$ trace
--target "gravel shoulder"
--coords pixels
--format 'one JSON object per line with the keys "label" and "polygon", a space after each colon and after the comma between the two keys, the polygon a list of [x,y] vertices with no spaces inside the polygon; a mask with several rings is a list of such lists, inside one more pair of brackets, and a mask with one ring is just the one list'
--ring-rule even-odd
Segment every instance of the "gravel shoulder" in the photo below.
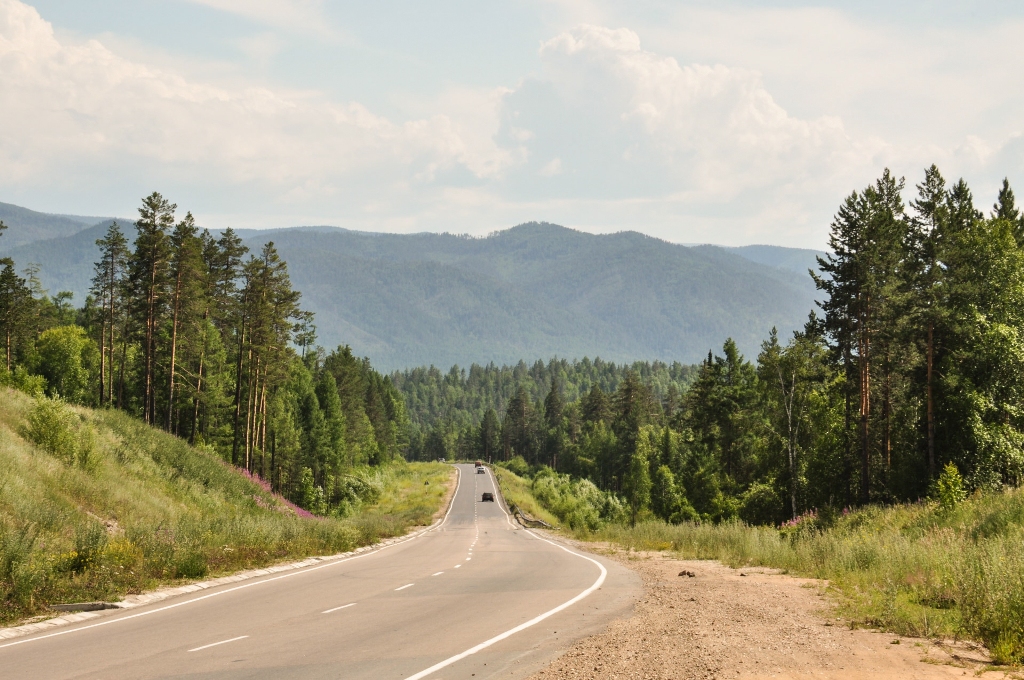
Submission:
{"label": "gravel shoulder", "polygon": [[625,552],[591,544],[580,547],[604,554],[639,573],[645,590],[631,617],[613,622],[603,633],[580,640],[544,670],[531,676],[537,680],[592,678],[696,679],[761,678],[872,680],[928,680],[970,676],[998,679],[1019,676],[989,669],[984,648],[967,643],[906,638],[864,629],[853,629],[830,612],[824,582],[790,577],[765,568],[732,569],[717,562],[679,560],[666,553]]}

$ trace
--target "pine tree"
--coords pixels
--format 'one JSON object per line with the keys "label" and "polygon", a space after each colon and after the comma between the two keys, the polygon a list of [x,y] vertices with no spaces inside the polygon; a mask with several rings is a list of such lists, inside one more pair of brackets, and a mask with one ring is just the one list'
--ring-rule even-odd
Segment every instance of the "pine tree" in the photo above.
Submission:
{"label": "pine tree", "polygon": [[7,372],[13,371],[15,352],[20,340],[28,335],[33,307],[31,291],[23,278],[17,275],[13,261],[9,258],[0,258],[0,330],[3,334],[5,362]]}
{"label": "pine tree", "polygon": [[496,412],[493,408],[488,408],[485,412],[480,427],[480,440],[479,447],[480,457],[489,463],[493,461],[500,450],[501,443],[500,438],[500,426]]}
{"label": "pine tree", "polygon": [[169,316],[170,332],[166,429],[177,434],[176,401],[176,382],[179,357],[179,335],[184,335],[187,349],[195,346],[197,337],[201,337],[202,329],[200,318],[206,307],[204,301],[207,279],[206,265],[203,259],[203,244],[190,211],[183,220],[178,223],[170,237],[169,300],[170,311]]}
{"label": "pine tree", "polygon": [[144,199],[136,223],[137,234],[134,251],[129,262],[129,287],[136,297],[131,307],[137,316],[137,330],[141,337],[143,360],[142,390],[141,395],[143,418],[147,423],[155,423],[156,393],[156,379],[157,331],[165,317],[167,300],[166,291],[166,279],[170,253],[169,230],[173,228],[176,206],[165,199],[158,192],[154,192]]}
{"label": "pine tree", "polygon": [[100,343],[99,404],[109,404],[113,401],[115,341],[115,330],[121,321],[123,292],[129,253],[128,242],[117,223],[112,222],[103,238],[96,241],[96,245],[100,248],[100,259],[94,264],[94,276],[92,280],[92,293],[101,303]]}
{"label": "pine tree", "polygon": [[1024,216],[1015,204],[1015,197],[1007,178],[1004,179],[993,208],[992,218],[998,220],[1004,220],[1012,226],[1016,244],[1020,247],[1024,242]]}

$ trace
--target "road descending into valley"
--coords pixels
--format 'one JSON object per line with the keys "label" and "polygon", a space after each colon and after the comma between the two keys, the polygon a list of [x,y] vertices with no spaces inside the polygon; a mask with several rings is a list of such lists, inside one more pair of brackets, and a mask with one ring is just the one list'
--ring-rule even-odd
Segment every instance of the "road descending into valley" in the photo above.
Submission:
{"label": "road descending into valley", "polygon": [[92,678],[108,680],[150,678],[362,678],[408,680],[423,678],[519,678],[539,669],[578,638],[598,632],[612,619],[629,611],[641,588],[637,576],[614,562],[558,544],[519,527],[508,517],[500,502],[481,502],[482,492],[496,492],[492,473],[476,474],[472,465],[459,465],[459,484],[446,518],[439,524],[382,548],[296,570],[227,585],[96,618],[78,624],[0,643],[0,678],[39,679]]}

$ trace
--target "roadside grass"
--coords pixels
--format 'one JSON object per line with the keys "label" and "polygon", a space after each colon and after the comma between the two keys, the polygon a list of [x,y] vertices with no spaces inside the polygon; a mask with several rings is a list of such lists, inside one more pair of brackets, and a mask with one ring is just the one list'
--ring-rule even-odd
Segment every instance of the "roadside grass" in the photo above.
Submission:
{"label": "roadside grass", "polygon": [[384,490],[379,500],[373,504],[363,506],[360,512],[347,520],[360,531],[360,542],[365,545],[386,538],[404,534],[410,527],[430,525],[444,500],[448,489],[448,482],[454,471],[451,465],[432,462],[412,463],[398,462],[389,467],[376,469],[372,472],[383,486]]}
{"label": "roadside grass", "polygon": [[830,519],[811,515],[789,528],[753,527],[740,523],[671,525],[650,520],[633,527],[610,524],[593,533],[576,536],[585,540],[606,541],[637,550],[672,550],[687,559],[716,559],[733,567],[750,566],[774,567],[796,575],[828,580],[839,601],[840,612],[855,624],[866,625],[909,636],[973,639],[985,643],[997,663],[1018,664],[1024,661],[1024,492],[1018,489],[1001,493],[979,494],[948,510],[929,502],[887,507],[869,507]]}
{"label": "roadside grass", "polygon": [[517,506],[523,511],[534,518],[542,520],[554,527],[562,526],[557,517],[541,504],[534,496],[531,490],[531,480],[519,476],[507,469],[499,466],[494,466],[490,468],[495,476],[502,494],[508,504]]}
{"label": "roadside grass", "polygon": [[[977,494],[950,508],[931,501],[885,507],[872,506],[842,514],[812,513],[783,528],[746,525],[740,521],[720,524],[671,524],[649,519],[632,527],[619,523],[606,523],[595,531],[565,531],[579,540],[612,543],[627,549],[673,551],[683,559],[716,559],[732,567],[759,566],[776,568],[794,575],[826,580],[838,603],[839,613],[853,624],[875,627],[906,636],[942,638],[967,638],[984,643],[998,664],[1024,664],[1024,489],[1013,489],[998,493]],[[530,481],[495,467],[503,493],[512,502],[558,526],[531,492]]]}
{"label": "roadside grass", "polygon": [[312,555],[341,552],[404,532],[411,526],[428,523],[444,497],[450,467],[438,464],[400,464],[359,474],[374,475],[383,491],[375,503],[361,505],[349,519],[301,517],[289,503],[219,458],[117,411],[68,407],[0,387],[0,624],[47,612],[47,604],[115,599],[169,582],[200,578]]}

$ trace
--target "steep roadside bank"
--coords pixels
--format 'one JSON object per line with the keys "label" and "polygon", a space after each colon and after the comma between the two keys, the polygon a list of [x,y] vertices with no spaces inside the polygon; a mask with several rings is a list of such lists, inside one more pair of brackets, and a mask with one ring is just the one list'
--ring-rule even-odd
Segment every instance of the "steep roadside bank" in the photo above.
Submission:
{"label": "steep roadside bank", "polygon": [[228,465],[209,450],[193,446],[117,411],[72,407],[0,387],[0,624],[9,624],[36,616],[52,616],[51,605],[118,600],[163,586],[179,586],[200,580],[302,559],[351,551],[430,523],[450,491],[452,468],[438,463],[397,464],[351,470],[354,491],[344,516],[317,518],[272,492],[266,482]]}

